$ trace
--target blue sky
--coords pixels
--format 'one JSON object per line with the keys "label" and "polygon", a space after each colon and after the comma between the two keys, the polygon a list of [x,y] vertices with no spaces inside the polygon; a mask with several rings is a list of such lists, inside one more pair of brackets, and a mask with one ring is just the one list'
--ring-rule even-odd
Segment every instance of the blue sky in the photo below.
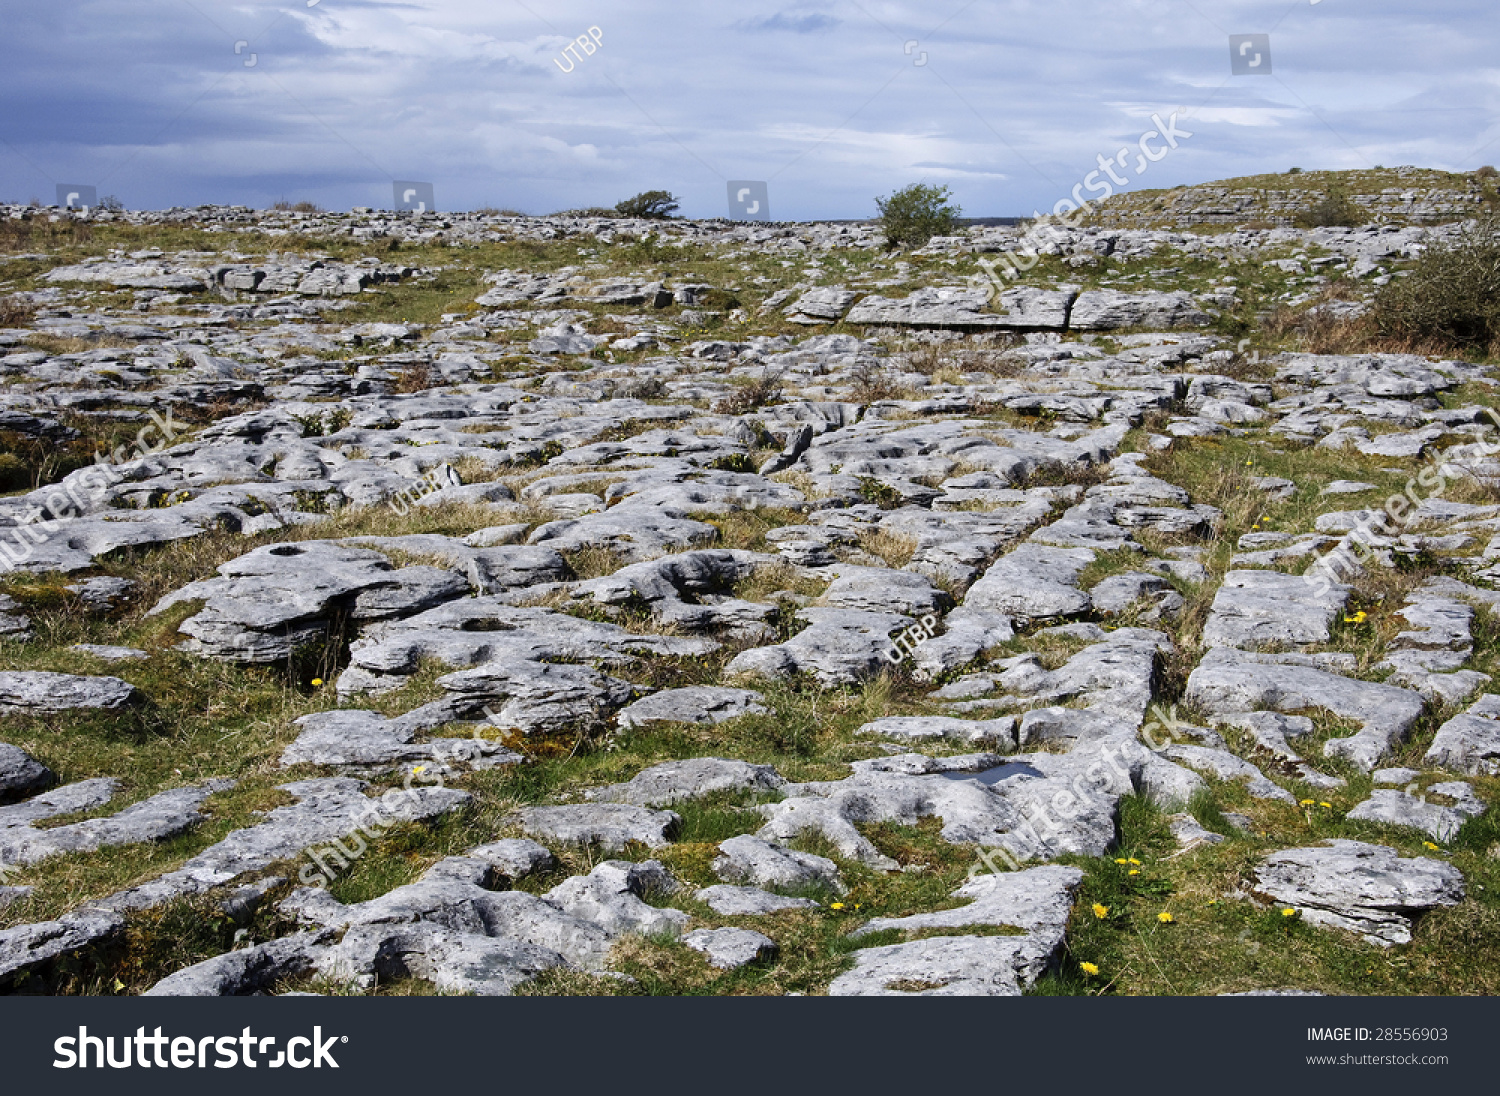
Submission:
{"label": "blue sky", "polygon": [[[790,219],[873,216],[874,197],[916,180],[949,186],[967,215],[1017,215],[1051,207],[1110,155],[1132,149],[1114,170],[1135,190],[1275,170],[1412,165],[1465,171],[1500,159],[1500,20],[1487,0],[1050,0],[811,0],[807,3],[526,0],[156,0],[0,0],[0,199],[52,201],[56,183],[87,183],[137,209],[215,202],[265,206],[281,197],[335,208],[390,205],[392,179],[432,181],[439,208],[507,207],[533,213],[614,202],[644,189],[670,189],[688,216],[724,215],[727,179],[767,180],[772,215]],[[1229,33],[1269,33],[1272,74],[1231,76]],[[1142,135],[1180,109],[1178,146],[1149,164],[1134,152]],[[564,46],[597,26],[601,45],[592,55],[564,56]]]}

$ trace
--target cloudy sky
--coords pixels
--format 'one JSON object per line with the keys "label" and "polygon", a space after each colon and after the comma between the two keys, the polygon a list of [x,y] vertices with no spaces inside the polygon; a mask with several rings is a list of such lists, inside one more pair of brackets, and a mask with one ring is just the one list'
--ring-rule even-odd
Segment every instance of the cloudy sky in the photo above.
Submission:
{"label": "cloudy sky", "polygon": [[[670,189],[688,216],[725,215],[727,180],[766,180],[773,216],[790,219],[872,216],[875,196],[914,181],[950,186],[967,216],[1019,215],[1054,206],[1106,158],[1130,147],[1112,170],[1136,190],[1281,169],[1418,165],[1463,171],[1500,160],[1500,26],[1491,0],[816,0],[740,0],[692,5],[670,0],[191,0],[0,0],[0,200],[54,200],[56,183],[89,184],[133,207],[310,200],[331,209],[391,205],[393,179],[431,181],[440,209],[496,207],[539,213],[614,202],[644,189]],[[1230,34],[1270,34],[1270,75],[1232,75]],[[1136,153],[1142,135],[1182,110],[1175,150],[1156,137],[1146,147],[1167,153],[1151,163]],[[600,44],[593,53],[564,47],[594,27]]]}

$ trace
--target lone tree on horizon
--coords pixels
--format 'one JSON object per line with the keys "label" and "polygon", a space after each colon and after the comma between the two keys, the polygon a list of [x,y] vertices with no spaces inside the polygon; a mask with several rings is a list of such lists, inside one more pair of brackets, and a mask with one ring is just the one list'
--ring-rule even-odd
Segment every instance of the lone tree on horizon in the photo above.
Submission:
{"label": "lone tree on horizon", "polygon": [[663,190],[650,190],[619,202],[615,207],[616,213],[622,217],[635,217],[651,219],[667,219],[679,206],[677,200],[670,192]]}
{"label": "lone tree on horizon", "polygon": [[903,245],[920,247],[934,236],[950,235],[956,230],[961,211],[959,206],[946,204],[951,192],[947,186],[932,186],[916,183],[895,191],[889,198],[875,198],[888,249]]}

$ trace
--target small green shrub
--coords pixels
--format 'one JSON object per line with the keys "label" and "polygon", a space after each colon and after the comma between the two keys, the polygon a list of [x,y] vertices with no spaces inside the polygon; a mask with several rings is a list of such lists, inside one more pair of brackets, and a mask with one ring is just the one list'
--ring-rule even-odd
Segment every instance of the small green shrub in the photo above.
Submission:
{"label": "small green shrub", "polygon": [[913,184],[894,192],[889,198],[877,198],[876,203],[888,247],[905,246],[920,247],[934,236],[953,235],[962,209],[947,202],[952,193],[946,185],[941,187]]}
{"label": "small green shrub", "polygon": [[1383,288],[1376,299],[1373,316],[1383,334],[1415,340],[1437,340],[1455,347],[1495,351],[1500,349],[1500,214],[1492,211],[1479,218],[1452,243],[1427,248],[1408,276],[1395,279]]}
{"label": "small green shrub", "polygon": [[1296,215],[1293,220],[1297,227],[1305,229],[1320,227],[1353,227],[1363,223],[1366,218],[1363,209],[1341,187],[1333,187],[1324,193],[1323,198],[1308,209]]}

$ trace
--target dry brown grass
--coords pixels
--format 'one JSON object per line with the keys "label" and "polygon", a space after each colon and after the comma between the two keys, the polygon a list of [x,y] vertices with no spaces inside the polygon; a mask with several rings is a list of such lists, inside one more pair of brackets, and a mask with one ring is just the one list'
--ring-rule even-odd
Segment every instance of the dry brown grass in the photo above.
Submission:
{"label": "dry brown grass", "polygon": [[892,533],[885,530],[873,531],[860,534],[860,546],[863,550],[884,560],[886,565],[894,569],[900,569],[910,562],[917,548],[917,539]]}
{"label": "dry brown grass", "polygon": [[36,317],[37,307],[29,301],[18,296],[10,295],[0,299],[0,328],[15,328],[30,324]]}
{"label": "dry brown grass", "polygon": [[782,371],[767,368],[755,379],[739,388],[713,405],[713,412],[717,414],[740,415],[760,407],[778,403],[785,397],[781,382]]}
{"label": "dry brown grass", "polygon": [[393,387],[396,393],[409,394],[425,390],[431,387],[433,378],[431,369],[426,363],[418,362],[405,364],[398,374]]}

